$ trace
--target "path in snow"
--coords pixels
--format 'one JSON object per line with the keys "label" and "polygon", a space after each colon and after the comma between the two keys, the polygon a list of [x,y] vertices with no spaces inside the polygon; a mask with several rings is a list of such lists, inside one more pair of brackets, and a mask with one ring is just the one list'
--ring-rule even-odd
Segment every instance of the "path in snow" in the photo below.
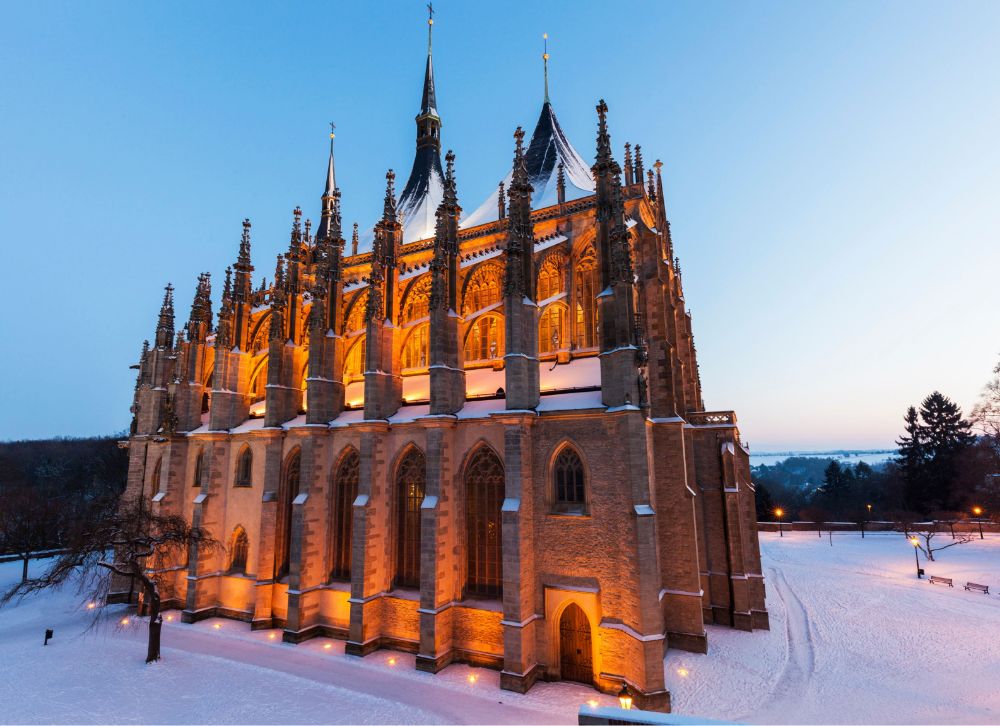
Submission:
{"label": "path in snow", "polygon": [[753,723],[1000,723],[1000,597],[965,592],[961,586],[968,580],[991,584],[991,593],[1000,590],[1000,535],[941,551],[936,562],[920,564],[930,573],[954,578],[956,588],[936,587],[916,578],[912,547],[901,534],[887,533],[861,537],[854,533],[834,534],[832,548],[825,534],[821,539],[812,533],[761,534],[761,544],[771,630],[745,633],[710,625],[708,655],[668,653],[666,674],[674,708],[683,713]]}

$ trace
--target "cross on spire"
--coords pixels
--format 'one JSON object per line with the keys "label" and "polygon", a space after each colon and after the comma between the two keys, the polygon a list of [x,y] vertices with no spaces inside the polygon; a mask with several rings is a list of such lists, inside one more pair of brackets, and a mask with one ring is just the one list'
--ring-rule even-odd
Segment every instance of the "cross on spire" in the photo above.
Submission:
{"label": "cross on spire", "polygon": [[547,64],[549,57],[547,50],[547,40],[548,36],[547,33],[543,33],[544,50],[543,51],[544,79],[544,103],[550,103],[549,95],[548,80]]}

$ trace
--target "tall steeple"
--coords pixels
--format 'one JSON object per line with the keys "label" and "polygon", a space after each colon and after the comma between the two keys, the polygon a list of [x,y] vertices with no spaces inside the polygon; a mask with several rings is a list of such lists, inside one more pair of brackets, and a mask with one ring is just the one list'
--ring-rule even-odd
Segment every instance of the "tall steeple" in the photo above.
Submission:
{"label": "tall steeple", "polygon": [[427,55],[420,113],[416,116],[417,130],[417,149],[429,146],[440,152],[440,134],[441,120],[437,110],[432,58],[433,7],[429,4]]}
{"label": "tall steeple", "polygon": [[440,158],[441,146],[440,134],[442,123],[437,107],[432,58],[433,7],[428,4],[428,41],[425,71],[420,110],[415,119],[417,128],[416,149],[412,168],[406,183],[399,198],[398,209],[403,218],[403,244],[434,236],[437,208],[443,197],[443,183],[444,175]]}
{"label": "tall steeple", "polygon": [[322,211],[320,223],[316,235],[316,240],[332,239],[339,236],[341,223],[340,216],[340,192],[336,182],[334,152],[335,124],[330,122],[330,146],[327,172],[324,192],[322,198]]}

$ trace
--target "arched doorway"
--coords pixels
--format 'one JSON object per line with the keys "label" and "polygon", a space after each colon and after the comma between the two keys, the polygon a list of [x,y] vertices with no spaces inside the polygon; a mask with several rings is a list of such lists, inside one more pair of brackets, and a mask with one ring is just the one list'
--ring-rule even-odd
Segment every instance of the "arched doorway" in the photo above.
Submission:
{"label": "arched doorway", "polygon": [[594,681],[593,674],[591,629],[587,616],[577,604],[571,602],[564,610],[560,619],[560,671],[562,680],[570,680],[592,685]]}

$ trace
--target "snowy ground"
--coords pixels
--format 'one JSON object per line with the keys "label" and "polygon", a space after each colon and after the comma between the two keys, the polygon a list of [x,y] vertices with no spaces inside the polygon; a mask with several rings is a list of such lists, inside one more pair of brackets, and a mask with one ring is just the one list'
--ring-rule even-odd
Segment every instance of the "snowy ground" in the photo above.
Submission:
{"label": "snowy ground", "polygon": [[[776,532],[760,534],[771,631],[748,634],[709,625],[709,655],[668,653],[666,675],[676,709],[684,713],[754,723],[1000,723],[1000,596],[1000,536],[996,535],[936,553],[937,562],[921,562],[927,573],[954,578],[955,590],[916,579],[913,548],[900,534],[882,533],[861,538],[855,533],[834,534],[832,548],[826,534],[819,539],[814,532],[797,532],[780,539]],[[991,596],[963,591],[966,580],[990,585]]]}
{"label": "snowy ground", "polygon": [[[929,573],[954,577],[958,588],[951,590],[915,580],[912,547],[899,535],[834,535],[834,546],[810,533],[798,532],[789,536],[761,535],[772,631],[748,634],[710,626],[708,656],[670,651],[665,664],[676,713],[755,723],[1000,723],[1000,597],[969,594],[960,588],[967,578],[1000,589],[1000,536],[949,549],[926,567]],[[149,667],[143,664],[145,625],[118,627],[118,615],[99,627],[87,629],[94,620],[72,591],[62,591],[0,610],[0,723],[435,723],[575,723],[578,706],[589,701],[611,706],[617,700],[571,683],[542,683],[523,696],[499,690],[497,672],[454,664],[435,676],[414,671],[412,656],[381,651],[361,660],[344,655],[340,640],[315,639],[297,646],[282,644],[278,631],[250,632],[246,624],[217,619],[184,626],[174,611],[164,630],[164,660]],[[19,563],[0,564],[0,588],[19,575]],[[45,627],[55,628],[55,637],[48,647],[40,645]]]}

